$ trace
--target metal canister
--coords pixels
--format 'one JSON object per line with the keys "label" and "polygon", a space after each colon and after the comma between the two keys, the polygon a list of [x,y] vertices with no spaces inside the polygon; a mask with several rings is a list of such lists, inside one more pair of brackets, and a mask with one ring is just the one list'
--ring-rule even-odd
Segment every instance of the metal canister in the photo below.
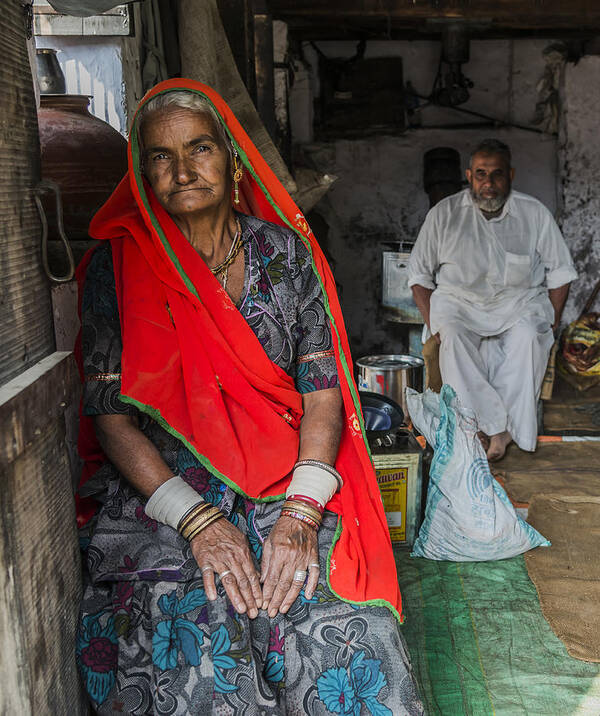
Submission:
{"label": "metal canister", "polygon": [[423,451],[411,431],[399,429],[390,436],[391,440],[378,446],[378,441],[369,441],[391,540],[396,546],[412,546],[417,536],[422,520],[422,474]]}
{"label": "metal canister", "polygon": [[357,360],[359,390],[365,390],[386,395],[401,405],[405,415],[409,415],[405,398],[405,388],[409,387],[421,391],[423,387],[423,380],[424,362],[422,358],[409,355],[392,354],[367,356]]}
{"label": "metal canister", "polygon": [[41,94],[65,94],[66,90],[66,81],[57,58],[57,51],[49,48],[38,48],[36,51],[36,60],[37,80]]}

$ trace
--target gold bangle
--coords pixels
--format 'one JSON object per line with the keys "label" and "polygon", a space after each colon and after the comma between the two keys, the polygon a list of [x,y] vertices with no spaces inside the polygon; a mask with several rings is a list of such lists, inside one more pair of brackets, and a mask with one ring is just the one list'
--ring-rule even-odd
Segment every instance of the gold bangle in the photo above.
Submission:
{"label": "gold bangle", "polygon": [[197,527],[202,525],[213,516],[220,513],[218,509],[211,506],[210,509],[204,510],[201,514],[197,515],[194,519],[190,520],[181,531],[182,536],[187,539],[187,535],[189,535],[191,531],[195,530]]}
{"label": "gold bangle", "polygon": [[217,514],[221,514],[217,507],[210,506],[210,508],[204,511],[199,515],[198,515],[186,525],[182,532],[183,535],[188,534],[197,527],[204,523],[213,516]]}
{"label": "gold bangle", "polygon": [[196,522],[187,529],[182,535],[185,539],[189,541],[191,535],[196,532],[199,531],[209,524],[211,519],[215,516],[211,515],[204,520]]}
{"label": "gold bangle", "polygon": [[322,512],[318,507],[307,502],[298,499],[289,498],[285,500],[285,505],[290,505],[292,504],[296,506],[300,506],[305,509],[313,511],[318,514],[322,514]]}
{"label": "gold bangle", "polygon": [[207,508],[211,506],[210,504],[202,501],[193,506],[180,520],[180,524],[183,524],[188,521],[192,518],[198,513]]}
{"label": "gold bangle", "polygon": [[187,539],[189,541],[190,541],[201,532],[209,526],[214,523],[224,518],[224,514],[220,513],[219,514],[213,515],[211,519],[208,520],[191,533]]}
{"label": "gold bangle", "polygon": [[193,507],[183,516],[178,525],[178,531],[181,532],[198,516],[211,507],[211,503],[201,502]]}
{"label": "gold bangle", "polygon": [[222,519],[223,519],[224,515],[214,515],[208,520],[207,520],[190,532],[190,537],[189,535],[188,540],[193,539],[197,535],[215,522],[217,522]]}

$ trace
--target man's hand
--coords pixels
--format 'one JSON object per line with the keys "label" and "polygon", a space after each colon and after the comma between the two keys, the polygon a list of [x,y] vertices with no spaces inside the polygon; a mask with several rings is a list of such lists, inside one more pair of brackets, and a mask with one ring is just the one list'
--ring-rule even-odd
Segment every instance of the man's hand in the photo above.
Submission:
{"label": "man's hand", "polygon": [[[424,321],[428,328],[430,328],[430,301],[433,290],[417,284],[414,284],[411,289],[415,303],[422,316]],[[434,334],[439,345],[440,341],[439,334]]]}
{"label": "man's hand", "polygon": [[298,596],[305,581],[294,581],[294,574],[298,571],[308,571],[308,579],[305,590],[306,599],[311,599],[318,582],[319,568],[312,566],[319,563],[318,552],[317,531],[295,518],[283,516],[278,519],[264,544],[261,571],[261,581],[263,585],[263,599],[262,608],[268,610],[269,617],[275,617],[277,612],[286,613]]}
{"label": "man's hand", "polygon": [[548,289],[548,295],[554,309],[554,322],[552,326],[553,335],[557,339],[561,316],[569,293],[570,284],[565,284],[565,285],[552,289]]}
{"label": "man's hand", "polygon": [[207,527],[191,540],[190,546],[195,559],[201,570],[207,598],[212,601],[217,598],[215,575],[224,575],[221,580],[228,597],[238,613],[247,613],[253,620],[258,614],[258,609],[262,603],[262,593],[258,573],[254,565],[246,537],[233,525],[225,519],[221,519]]}

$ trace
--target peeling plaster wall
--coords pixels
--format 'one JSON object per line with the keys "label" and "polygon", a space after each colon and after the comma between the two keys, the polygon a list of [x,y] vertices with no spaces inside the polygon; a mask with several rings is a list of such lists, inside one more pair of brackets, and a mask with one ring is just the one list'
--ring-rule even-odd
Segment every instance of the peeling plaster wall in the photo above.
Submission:
{"label": "peeling plaster wall", "polygon": [[[600,275],[600,144],[598,140],[598,125],[600,114],[600,56],[588,56],[581,59],[576,65],[568,64],[565,70],[563,93],[563,111],[559,153],[561,165],[562,192],[561,203],[561,226],[579,273],[579,279],[573,283],[564,315],[564,322],[570,322],[578,316]],[[600,310],[600,300],[595,303],[595,310]]]}
{"label": "peeling plaster wall", "polygon": [[[487,114],[504,121],[509,121],[530,126],[534,113],[536,97],[535,87],[545,66],[541,52],[554,40],[529,38],[521,40],[475,40],[470,43],[470,61],[463,66],[463,73],[475,83],[470,92],[470,98],[463,108]],[[425,96],[429,95],[437,72],[441,46],[439,42],[429,41],[368,41],[366,49],[365,58],[399,56],[403,58],[404,81],[410,81],[418,93]],[[479,120],[448,108],[430,106],[423,110],[423,124],[432,124],[470,122]],[[350,58],[356,52],[356,42],[318,42],[317,46],[328,58]],[[320,93],[317,52],[307,42],[302,48],[305,59],[312,69],[313,94],[318,97]],[[293,103],[293,87],[290,102]]]}
{"label": "peeling plaster wall", "polygon": [[[429,206],[429,200],[423,189],[423,154],[430,148],[451,145],[461,153],[462,169],[467,167],[470,149],[484,137],[495,136],[511,145],[516,170],[515,189],[537,196],[554,213],[557,206],[557,169],[556,138],[513,128],[497,130],[492,127],[474,129],[411,129],[401,136],[381,136],[360,140],[341,140],[324,143],[302,143],[302,149],[316,168],[325,173],[337,175],[339,179],[316,208],[329,224],[327,239],[322,242],[333,259],[336,279],[343,289],[341,299],[354,357],[378,353],[399,353],[408,349],[408,327],[385,321],[381,307],[381,269],[383,242],[415,239]],[[535,86],[544,69],[542,51],[552,40],[475,41],[471,45],[471,61],[462,69],[475,83],[467,108],[525,125],[531,124],[537,98]],[[400,55],[404,58],[404,77],[411,80],[419,93],[429,93],[437,68],[440,44],[432,42],[369,42],[366,57]],[[423,125],[478,121],[448,109],[432,107],[423,111]],[[307,128],[299,126],[295,102],[306,108],[306,83],[302,83],[302,96],[290,94],[292,129],[299,140],[311,135]],[[329,57],[352,56],[355,43],[318,43]],[[313,92],[318,94],[318,78],[313,70],[310,80]],[[305,60],[314,67],[315,58],[306,47]]]}

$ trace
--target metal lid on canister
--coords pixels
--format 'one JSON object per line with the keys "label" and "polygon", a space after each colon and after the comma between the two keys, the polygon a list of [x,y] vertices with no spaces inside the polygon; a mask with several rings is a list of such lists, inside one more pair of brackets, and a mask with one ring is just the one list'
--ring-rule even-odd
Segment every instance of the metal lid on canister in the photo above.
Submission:
{"label": "metal lid on canister", "polygon": [[356,361],[357,366],[364,367],[377,368],[387,370],[396,370],[409,368],[422,367],[424,363],[423,359],[416,356],[400,354],[389,354],[387,355],[375,355],[362,357]]}

